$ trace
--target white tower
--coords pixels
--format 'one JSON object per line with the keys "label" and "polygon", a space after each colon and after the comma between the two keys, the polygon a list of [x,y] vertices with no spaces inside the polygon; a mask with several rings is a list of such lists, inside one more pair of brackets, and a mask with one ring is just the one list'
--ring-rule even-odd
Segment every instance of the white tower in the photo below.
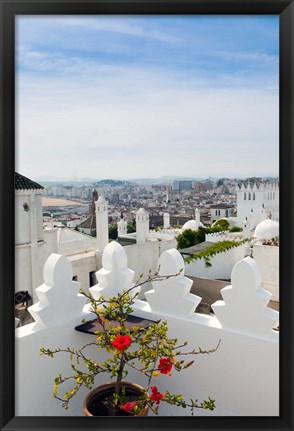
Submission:
{"label": "white tower", "polygon": [[95,202],[96,210],[96,230],[97,246],[97,250],[101,252],[102,252],[109,241],[108,224],[108,203],[105,199],[104,196],[100,196],[98,200]]}
{"label": "white tower", "polygon": [[144,208],[140,208],[137,213],[136,216],[136,240],[137,244],[141,244],[146,242],[148,238],[149,234],[149,214]]}
{"label": "white tower", "polygon": [[164,225],[164,229],[169,229],[170,227],[170,214],[168,213],[164,213],[163,216]]}
{"label": "white tower", "polygon": [[199,229],[200,223],[200,212],[198,208],[195,208],[195,215],[196,229]]}
{"label": "white tower", "polygon": [[117,223],[118,231],[118,237],[119,237],[123,236],[127,234],[127,223],[123,218]]}
{"label": "white tower", "polygon": [[268,211],[271,211],[274,220],[279,220],[279,182],[277,178],[276,180],[260,181],[251,182],[247,181],[238,184],[236,191],[237,191],[237,223],[241,226],[244,219],[248,214],[251,209],[254,211],[254,227],[263,220],[267,218]]}
{"label": "white tower", "polygon": [[16,251],[15,258],[16,262],[15,281],[15,292],[20,291],[28,291],[34,302],[38,299],[35,296],[35,290],[43,278],[42,273],[38,268],[41,267],[40,258],[40,247],[45,256],[46,245],[44,248],[44,238],[42,208],[42,194],[43,186],[18,173],[15,173],[15,241]]}
{"label": "white tower", "polygon": [[247,216],[246,216],[243,222],[243,239],[247,239],[250,238],[250,223]]}

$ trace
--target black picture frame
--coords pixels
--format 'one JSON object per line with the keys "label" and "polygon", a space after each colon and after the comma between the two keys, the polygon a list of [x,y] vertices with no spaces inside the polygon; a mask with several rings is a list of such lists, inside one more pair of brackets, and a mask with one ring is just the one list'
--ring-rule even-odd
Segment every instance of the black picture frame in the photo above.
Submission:
{"label": "black picture frame", "polygon": [[[1,299],[1,380],[0,409],[1,430],[35,430],[67,429],[76,430],[97,429],[101,430],[128,429],[158,430],[165,429],[223,429],[254,430],[260,429],[271,430],[293,430],[293,345],[293,287],[293,162],[294,92],[294,7],[293,0],[131,0],[55,0],[1,0],[0,18],[1,44],[1,151],[0,155],[1,165],[0,183],[1,209]],[[74,15],[99,14],[186,14],[232,15],[236,14],[265,15],[278,14],[280,22],[280,208],[280,417],[177,417],[115,418],[53,417],[15,417],[14,408],[14,385],[15,381],[14,352],[14,190],[15,139],[14,122],[15,107],[14,102],[15,93],[14,82],[15,63],[14,52],[15,37],[14,30],[14,19],[16,15],[40,15],[70,14]]]}

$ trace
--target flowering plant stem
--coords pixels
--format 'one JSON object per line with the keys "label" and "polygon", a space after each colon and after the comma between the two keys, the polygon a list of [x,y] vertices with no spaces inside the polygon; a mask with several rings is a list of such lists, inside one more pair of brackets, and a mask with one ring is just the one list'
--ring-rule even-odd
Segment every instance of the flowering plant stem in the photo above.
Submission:
{"label": "flowering plant stem", "polygon": [[[156,415],[162,401],[182,408],[191,407],[191,415],[198,408],[214,410],[216,401],[209,397],[200,403],[196,400],[185,401],[181,394],[173,394],[166,390],[162,392],[155,386],[151,386],[152,379],[160,375],[171,376],[173,372],[179,372],[190,367],[194,361],[190,359],[187,363],[182,357],[201,354],[209,354],[216,351],[219,345],[209,350],[198,349],[186,350],[187,342],[179,344],[177,340],[167,337],[168,330],[167,321],[159,321],[151,323],[146,327],[140,327],[133,325],[130,330],[126,324],[128,317],[133,311],[132,305],[138,293],[132,295],[132,291],[146,283],[176,277],[179,273],[174,275],[160,276],[158,271],[152,276],[150,272],[146,280],[140,283],[142,275],[137,283],[113,297],[108,298],[104,296],[94,299],[91,293],[87,294],[83,291],[80,292],[88,298],[91,304],[91,310],[96,316],[100,328],[96,333],[96,342],[86,344],[80,349],[67,348],[63,349],[57,348],[53,349],[41,348],[41,354],[54,358],[56,354],[61,352],[69,354],[70,364],[74,374],[65,378],[60,374],[56,377],[53,392],[54,397],[62,402],[63,407],[68,408],[69,402],[83,386],[92,388],[96,376],[105,373],[109,374],[111,379],[115,380],[115,389],[113,394],[111,410],[116,414],[122,410],[130,414],[140,414],[147,404]],[[122,382],[131,369],[145,376],[147,381],[145,394],[141,394],[136,401],[129,402]],[[74,381],[74,387],[66,392],[63,398],[58,395],[59,385],[69,381]],[[96,347],[97,354],[94,360],[86,356],[85,349]],[[102,350],[106,351],[108,357],[102,361],[102,354]]]}

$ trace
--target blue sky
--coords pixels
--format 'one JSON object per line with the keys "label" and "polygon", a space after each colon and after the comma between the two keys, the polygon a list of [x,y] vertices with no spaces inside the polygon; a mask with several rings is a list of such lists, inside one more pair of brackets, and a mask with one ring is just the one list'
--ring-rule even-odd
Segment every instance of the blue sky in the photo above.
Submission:
{"label": "blue sky", "polygon": [[63,16],[23,16],[17,18],[16,33],[17,120],[16,169],[21,173],[32,178],[49,178],[80,179],[84,177],[105,178],[132,178],[168,175],[201,177],[216,176],[237,177],[278,175],[279,128],[278,75],[278,16],[272,16]]}

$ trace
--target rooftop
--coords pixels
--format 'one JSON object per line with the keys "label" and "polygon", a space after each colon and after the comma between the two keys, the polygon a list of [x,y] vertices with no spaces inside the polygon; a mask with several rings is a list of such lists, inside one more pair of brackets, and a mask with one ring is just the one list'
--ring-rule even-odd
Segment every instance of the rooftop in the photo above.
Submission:
{"label": "rooftop", "polygon": [[188,255],[198,253],[204,250],[215,244],[212,242],[205,241],[201,243],[184,249],[179,250],[181,254],[186,254]]}
{"label": "rooftop", "polygon": [[78,226],[79,228],[90,229],[96,229],[96,216],[91,216],[89,217],[79,225]]}
{"label": "rooftop", "polygon": [[90,236],[67,228],[62,228],[59,232],[59,244],[58,253],[66,256],[75,254],[87,251],[96,250],[97,246],[96,238]]}
{"label": "rooftop", "polygon": [[44,189],[44,187],[28,178],[16,172],[15,173],[15,190],[40,190]]}

